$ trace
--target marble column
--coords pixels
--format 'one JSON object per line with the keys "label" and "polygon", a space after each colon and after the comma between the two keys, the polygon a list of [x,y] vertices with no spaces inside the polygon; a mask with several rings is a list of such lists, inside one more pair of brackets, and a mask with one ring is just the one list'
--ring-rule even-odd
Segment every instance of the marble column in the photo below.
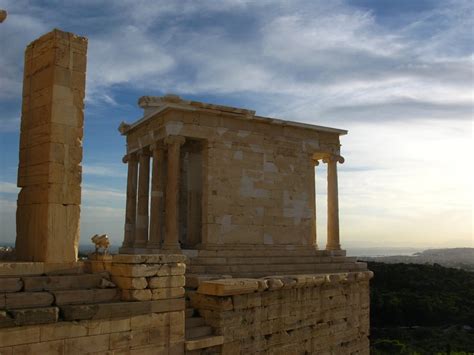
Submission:
{"label": "marble column", "polygon": [[148,231],[149,217],[148,213],[149,199],[149,186],[150,164],[150,153],[148,148],[143,148],[139,153],[139,167],[138,190],[137,215],[136,224],[136,231],[134,247],[142,248],[146,246],[148,239]]}
{"label": "marble column", "polygon": [[165,175],[164,162],[165,164],[164,155],[164,148],[162,144],[156,143],[151,146],[153,158],[152,171],[151,191],[150,214],[150,227],[149,238],[147,246],[149,248],[160,248],[162,240],[162,236],[164,216],[164,187]]}
{"label": "marble column", "polygon": [[315,170],[319,163],[318,159],[312,158],[311,159],[311,164],[313,172],[311,183],[312,183],[312,189],[311,187],[312,195],[311,197],[313,209],[311,225],[312,229],[311,232],[312,244],[316,249],[318,248],[317,243],[317,216],[316,218],[317,211],[316,188],[316,172]]}
{"label": "marble column", "polygon": [[337,162],[344,163],[344,158],[337,155],[332,155],[323,159],[324,162],[328,164],[327,169],[327,209],[328,213],[327,220],[327,241],[326,250],[340,250],[339,221],[338,196]]}
{"label": "marble column", "polygon": [[164,240],[162,247],[163,250],[180,251],[178,218],[179,214],[178,204],[179,198],[179,185],[180,163],[180,146],[185,143],[185,138],[181,136],[167,136],[164,141],[168,148],[167,161],[167,178],[166,189],[165,214],[166,224]]}
{"label": "marble column", "polygon": [[137,190],[138,163],[136,153],[132,153],[127,155],[123,158],[123,162],[128,164],[127,187],[126,204],[125,221],[124,240],[122,246],[124,248],[133,246],[135,234],[136,212]]}

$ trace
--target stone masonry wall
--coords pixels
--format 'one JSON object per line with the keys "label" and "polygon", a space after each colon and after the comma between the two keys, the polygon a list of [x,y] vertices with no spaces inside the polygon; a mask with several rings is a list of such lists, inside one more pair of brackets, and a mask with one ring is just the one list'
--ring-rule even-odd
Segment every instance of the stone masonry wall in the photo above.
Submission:
{"label": "stone masonry wall", "polygon": [[79,226],[81,195],[81,173],[83,125],[87,39],[57,30],[53,30],[30,44],[26,49],[25,58],[18,178],[17,185],[22,188],[18,197],[16,252],[18,260],[27,261],[68,262],[76,260],[79,237]]}
{"label": "stone masonry wall", "polygon": [[184,354],[185,328],[185,306],[184,291],[185,255],[117,255],[112,257],[71,264],[15,263],[0,263],[0,355],[27,354],[32,355],[91,354]]}
{"label": "stone masonry wall", "polygon": [[210,349],[213,353],[234,354],[369,354],[369,279],[373,276],[370,271],[360,272],[319,275],[280,276],[258,279],[234,279],[207,281],[200,285],[197,292],[191,295],[191,303],[214,329],[216,333],[224,336],[224,344],[219,348]]}

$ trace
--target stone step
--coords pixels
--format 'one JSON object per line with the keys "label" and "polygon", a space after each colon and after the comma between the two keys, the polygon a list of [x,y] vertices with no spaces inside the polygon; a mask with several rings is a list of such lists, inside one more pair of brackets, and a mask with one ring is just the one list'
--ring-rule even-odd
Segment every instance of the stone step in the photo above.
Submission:
{"label": "stone step", "polygon": [[[198,250],[197,257],[202,257],[216,256],[223,257],[246,256],[250,257],[259,256],[326,256],[342,256],[346,254],[344,250],[334,251],[318,250],[305,247],[297,248],[287,248],[289,249],[281,248],[259,248],[256,246],[252,248],[236,248],[224,250],[221,247],[215,250],[210,250],[208,245],[206,250]],[[191,258],[196,255],[190,255]]]}
{"label": "stone step", "polygon": [[9,312],[13,319],[13,323],[18,326],[39,324],[54,323],[58,321],[59,311],[58,307],[43,307],[39,308],[32,308],[13,310]]}
{"label": "stone step", "polygon": [[354,257],[336,256],[331,257],[327,256],[322,257],[316,256],[305,256],[301,255],[297,256],[253,256],[255,257],[241,255],[240,257],[222,257],[218,256],[214,257],[204,257],[190,258],[188,265],[231,265],[266,264],[264,265],[273,264],[310,264],[331,263],[354,262],[358,260]]}
{"label": "stone step", "polygon": [[224,343],[224,337],[221,335],[212,335],[210,336],[205,336],[197,338],[191,339],[185,341],[185,347],[186,351],[192,351],[211,347],[221,345]]}
{"label": "stone step", "polygon": [[68,305],[60,306],[60,310],[63,318],[66,321],[73,321],[93,319],[100,319],[118,317],[127,317],[152,313],[160,313],[167,312],[184,311],[185,308],[184,299],[170,299],[168,300],[145,301],[139,302],[123,302],[101,303],[85,305]]}
{"label": "stone step", "polygon": [[197,289],[200,283],[207,281],[219,279],[223,279],[230,278],[232,277],[230,275],[214,274],[216,275],[204,274],[193,274],[187,273],[186,276],[186,284],[187,292]]}
{"label": "stone step", "polygon": [[205,322],[203,318],[201,317],[186,317],[185,320],[185,325],[186,329],[189,329],[202,326],[205,326]]}
{"label": "stone step", "polygon": [[55,304],[59,306],[65,305],[82,304],[91,304],[118,301],[120,300],[120,293],[118,289],[90,289],[86,290],[74,290],[54,291],[52,292],[55,298]]}
{"label": "stone step", "polygon": [[186,339],[192,339],[205,336],[210,335],[213,333],[212,328],[209,326],[196,326],[198,327],[188,328],[185,329]]}
{"label": "stone step", "polygon": [[262,276],[265,276],[281,274],[292,274],[305,273],[309,274],[314,273],[343,272],[366,269],[366,264],[364,263],[348,262],[350,263],[335,263],[313,264],[258,264],[254,265],[250,264],[234,265],[190,265],[187,271],[191,274],[204,274],[208,273],[213,274],[227,274],[235,276],[238,275],[243,275],[247,273],[258,274]]}
{"label": "stone step", "polygon": [[102,273],[100,274],[85,274],[61,276],[33,276],[23,277],[22,279],[25,291],[42,291],[71,290],[84,289],[101,288],[104,278],[107,282],[108,273]]}
{"label": "stone step", "polygon": [[12,276],[41,275],[45,274],[48,275],[67,275],[82,274],[84,271],[84,262],[58,263],[29,262],[6,261],[7,262],[0,262],[0,276]]}

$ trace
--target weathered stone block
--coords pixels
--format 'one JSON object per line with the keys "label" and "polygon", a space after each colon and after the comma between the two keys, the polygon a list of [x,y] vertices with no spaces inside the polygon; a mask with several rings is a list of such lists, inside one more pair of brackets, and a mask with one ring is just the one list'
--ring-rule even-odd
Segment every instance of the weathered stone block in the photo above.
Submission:
{"label": "weathered stone block", "polygon": [[135,289],[137,290],[141,289],[145,289],[147,287],[148,283],[145,277],[128,277],[116,276],[112,276],[112,280],[119,288],[124,289]]}
{"label": "weathered stone block", "polygon": [[237,295],[242,294],[256,292],[259,288],[259,282],[255,279],[236,279],[215,280],[202,282],[199,286],[197,293],[219,296]]}
{"label": "weathered stone block", "polygon": [[41,326],[40,331],[40,338],[41,342],[63,339],[70,338],[85,336],[88,334],[88,324],[84,323],[72,322],[60,322],[58,323],[50,324]]}
{"label": "weathered stone block", "polygon": [[154,277],[148,278],[148,287],[152,289],[159,288],[180,287],[184,287],[185,285],[185,277],[183,276],[164,276],[162,277]]}
{"label": "weathered stone block", "polygon": [[116,276],[131,277],[148,277],[155,276],[160,268],[160,265],[144,264],[123,264],[113,263],[111,270],[112,275]]}
{"label": "weathered stone block", "polygon": [[5,296],[5,307],[8,309],[14,309],[36,307],[46,307],[52,305],[54,299],[53,295],[47,292],[20,292],[16,293],[7,293]]}
{"label": "weathered stone block", "polygon": [[[17,257],[24,260],[32,260],[36,261],[47,260],[53,262],[67,262],[76,260],[79,236],[79,221],[80,207],[76,205],[50,204],[43,203],[28,205],[23,205],[19,204],[17,210],[17,217],[21,220],[27,219],[29,223],[17,223],[17,235],[24,235],[26,238],[17,238]],[[56,240],[52,237],[61,234],[61,239]],[[31,234],[34,229],[35,237]]]}
{"label": "weathered stone block", "polygon": [[84,274],[82,275],[52,276],[47,276],[25,277],[23,279],[25,291],[60,290],[83,289],[99,288],[102,280],[106,274]]}
{"label": "weathered stone block", "polygon": [[32,308],[16,310],[11,310],[10,312],[14,320],[15,325],[32,325],[37,324],[52,323],[57,322],[59,313],[59,309],[56,307],[43,307],[39,308]]}
{"label": "weathered stone block", "polygon": [[118,301],[119,297],[118,289],[92,289],[90,290],[76,290],[56,291],[52,292],[55,298],[55,304],[59,306],[63,305],[74,304],[83,304],[96,303]]}
{"label": "weathered stone block", "polygon": [[185,291],[183,287],[173,287],[169,288],[160,288],[152,289],[152,299],[155,300],[165,299],[172,298],[177,298],[184,297],[185,293]]}
{"label": "weathered stone block", "polygon": [[83,337],[68,339],[64,341],[66,354],[80,354],[89,353],[106,352],[109,348],[110,338],[110,334],[105,334],[101,335],[98,335]]}
{"label": "weathered stone block", "polygon": [[150,308],[151,306],[151,312],[157,313],[168,312],[184,311],[185,307],[185,300],[182,298],[176,298],[178,299],[157,300],[151,301]]}
{"label": "weathered stone block", "polygon": [[13,347],[13,353],[18,355],[23,354],[27,355],[34,354],[64,354],[64,341],[49,341],[47,342],[38,343],[34,344],[20,345]]}
{"label": "weathered stone block", "polygon": [[0,293],[5,292],[15,292],[20,291],[23,286],[23,283],[20,278],[0,278]]}
{"label": "weathered stone block", "polygon": [[27,326],[23,327],[19,327],[7,328],[0,329],[0,344],[3,346],[11,346],[23,344],[36,343],[40,341],[40,328],[37,326]]}
{"label": "weathered stone block", "polygon": [[152,296],[152,293],[150,289],[134,290],[129,289],[125,289],[121,291],[122,299],[122,300],[129,301],[147,301],[151,300]]}
{"label": "weathered stone block", "polygon": [[148,255],[144,254],[140,255],[130,254],[118,254],[113,256],[113,263],[132,264],[139,264],[143,263],[150,264],[157,264],[178,263],[182,263],[186,262],[187,258],[185,255],[179,254],[150,254]]}
{"label": "weathered stone block", "polygon": [[44,271],[44,264],[41,262],[0,262],[0,276],[12,276],[33,275],[41,275]]}
{"label": "weathered stone block", "polygon": [[0,328],[7,327],[15,326],[13,318],[5,311],[0,311]]}
{"label": "weathered stone block", "polygon": [[[153,308],[159,309],[159,305],[153,303],[161,301],[145,301],[143,302],[119,302],[84,305],[70,305],[60,306],[61,314],[65,320],[80,320],[93,319],[116,318],[127,317],[154,312],[159,312]],[[184,299],[183,301],[183,308],[184,306]]]}

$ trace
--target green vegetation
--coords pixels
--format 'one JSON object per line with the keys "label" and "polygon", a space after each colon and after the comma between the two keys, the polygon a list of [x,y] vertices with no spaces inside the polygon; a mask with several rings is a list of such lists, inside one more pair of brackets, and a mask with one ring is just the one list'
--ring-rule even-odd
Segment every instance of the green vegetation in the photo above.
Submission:
{"label": "green vegetation", "polygon": [[389,264],[370,262],[369,269],[374,271],[375,275],[371,282],[371,354],[474,354],[474,273],[462,270],[447,268],[436,265],[400,264]]}

